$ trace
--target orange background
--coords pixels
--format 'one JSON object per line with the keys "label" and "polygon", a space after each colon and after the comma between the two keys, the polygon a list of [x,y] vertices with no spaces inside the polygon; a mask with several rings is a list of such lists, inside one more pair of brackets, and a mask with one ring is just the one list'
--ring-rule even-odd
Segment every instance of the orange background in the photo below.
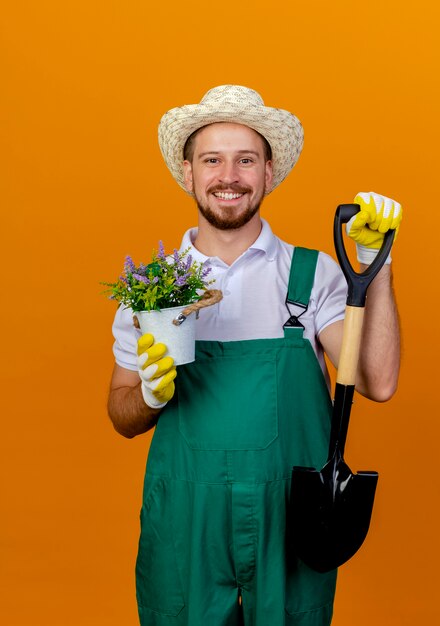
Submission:
{"label": "orange background", "polygon": [[408,626],[439,623],[439,503],[437,379],[438,351],[438,249],[436,221],[439,130],[438,44],[439,10],[434,2],[403,3],[397,0],[288,2],[184,2],[15,0],[2,8],[0,125],[1,129],[2,264],[1,353],[2,406],[0,515],[1,579],[0,622],[8,626],[135,626],[137,622],[133,575],[144,466],[151,434],[128,441],[115,434],[106,415],[106,394],[113,364],[111,326],[115,306],[101,295],[99,281],[117,278],[126,253],[143,262],[161,237],[169,250],[179,245],[182,232],[195,222],[195,207],[172,179],[161,158],[157,142],[157,124],[164,111],[181,104],[198,102],[210,87],[226,83],[244,84],[260,91],[266,103],[293,111],[305,125],[305,149],[292,175],[265,202],[263,214],[282,239],[333,253],[332,222],[336,204],[351,201],[356,192],[373,190],[400,200],[406,216],[394,253],[395,282],[405,340],[400,390],[388,404],[375,404],[359,398],[355,405],[346,458],[353,470],[375,468],[381,474],[371,531],[361,552],[340,571],[334,626]]}

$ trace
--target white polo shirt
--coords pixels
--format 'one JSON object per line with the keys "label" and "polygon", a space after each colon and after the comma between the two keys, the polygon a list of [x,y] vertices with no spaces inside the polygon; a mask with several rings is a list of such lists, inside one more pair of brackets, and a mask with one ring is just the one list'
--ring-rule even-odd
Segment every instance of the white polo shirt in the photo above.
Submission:
{"label": "white polo shirt", "polygon": [[[193,244],[197,234],[197,228],[190,229],[184,234],[180,251],[192,246],[190,253],[194,259],[212,268],[208,278],[216,281],[209,287],[222,290],[223,298],[218,304],[201,309],[196,325],[196,339],[226,341],[279,338],[284,336],[283,325],[292,314],[299,315],[304,309],[289,305],[290,313],[285,304],[292,256],[295,247],[284,242],[274,235],[267,221],[262,219],[262,229],[257,240],[238,258],[230,266],[217,257],[208,257],[196,249]],[[319,333],[327,326],[344,318],[347,289],[346,281],[337,263],[327,254],[319,252],[314,284],[308,308],[299,319],[305,328],[304,335],[310,342],[316,354],[327,380],[328,378],[322,348],[318,340]],[[114,344],[113,349],[117,365],[137,372],[136,357],[137,341],[141,334],[133,325],[131,309],[124,309],[121,305],[117,311],[113,326]]]}

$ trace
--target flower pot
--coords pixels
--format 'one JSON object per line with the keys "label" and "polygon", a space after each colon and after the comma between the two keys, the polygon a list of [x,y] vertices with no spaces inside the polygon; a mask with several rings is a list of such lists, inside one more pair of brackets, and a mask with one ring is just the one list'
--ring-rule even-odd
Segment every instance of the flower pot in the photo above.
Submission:
{"label": "flower pot", "polygon": [[145,311],[135,312],[133,316],[137,318],[142,333],[151,333],[154,337],[156,343],[162,343],[166,345],[168,350],[167,354],[173,358],[175,365],[181,365],[195,361],[195,332],[196,314],[188,315],[184,321],[179,325],[173,324],[173,320],[189,305],[182,306],[169,308],[158,311]]}

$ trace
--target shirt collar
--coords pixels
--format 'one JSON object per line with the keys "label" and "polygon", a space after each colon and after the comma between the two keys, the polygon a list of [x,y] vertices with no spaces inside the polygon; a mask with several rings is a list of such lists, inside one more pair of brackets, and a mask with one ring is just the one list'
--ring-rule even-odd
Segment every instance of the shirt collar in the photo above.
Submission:
{"label": "shirt collar", "polygon": [[[257,240],[250,246],[248,250],[262,250],[266,255],[268,261],[272,261],[276,258],[277,250],[277,241],[268,222],[261,217],[262,228]],[[197,236],[198,228],[194,227],[187,230],[184,235],[181,243],[180,250],[181,252],[191,246],[190,254],[192,255],[193,259],[200,263],[210,262],[214,257],[208,257],[198,250],[195,247],[193,243]]]}
{"label": "shirt collar", "polygon": [[266,255],[268,260],[272,261],[276,258],[277,246],[276,238],[272,231],[270,226],[268,222],[261,217],[262,228],[259,236],[255,242],[251,245],[249,249],[253,249],[262,250]]}

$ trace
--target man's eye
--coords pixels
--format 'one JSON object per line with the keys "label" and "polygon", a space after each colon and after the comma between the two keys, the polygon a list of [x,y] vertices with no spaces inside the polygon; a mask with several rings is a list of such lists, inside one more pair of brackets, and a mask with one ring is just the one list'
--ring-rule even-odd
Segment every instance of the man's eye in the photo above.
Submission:
{"label": "man's eye", "polygon": [[241,163],[246,164],[252,163],[253,162],[252,159],[248,158],[243,158],[242,160],[241,158]]}
{"label": "man's eye", "polygon": [[218,160],[217,158],[209,158],[208,160],[207,158],[205,162],[211,164],[215,164],[219,161]]}

